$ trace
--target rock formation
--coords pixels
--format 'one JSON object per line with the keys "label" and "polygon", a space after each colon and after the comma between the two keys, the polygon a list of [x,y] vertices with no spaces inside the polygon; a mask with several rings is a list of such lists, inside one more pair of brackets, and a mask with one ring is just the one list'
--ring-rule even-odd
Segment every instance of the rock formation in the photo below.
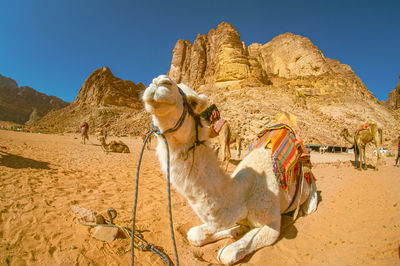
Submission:
{"label": "rock formation", "polygon": [[341,64],[339,60],[335,60],[324,57],[321,51],[307,38],[290,33],[285,33],[274,38],[269,42],[263,45],[257,44],[253,44],[248,47],[249,53],[259,61],[262,68],[275,86],[281,86],[286,85],[292,88],[310,95],[340,95],[344,93],[362,97],[373,98],[373,96],[359,78],[355,75],[350,66]]}
{"label": "rock formation", "polygon": [[207,35],[198,34],[193,44],[186,40],[178,40],[174,49],[169,76],[179,83],[185,83],[202,93],[209,95],[210,103],[217,104],[222,116],[230,121],[235,129],[245,138],[244,142],[247,146],[256,136],[259,131],[269,125],[277,113],[284,111],[296,114],[306,143],[337,145],[345,146],[339,136],[340,130],[344,127],[355,128],[361,123],[369,119],[377,121],[383,127],[386,143],[390,144],[400,127],[395,115],[377,100],[351,68],[337,60],[326,58],[320,50],[307,38],[290,33],[281,34],[265,44],[254,43],[247,46],[240,40],[240,35],[231,24],[223,22],[215,29],[210,30]]}
{"label": "rock formation", "polygon": [[[209,96],[209,102],[217,105],[223,118],[229,120],[232,126],[244,139],[243,143],[245,148],[256,137],[257,133],[270,124],[279,112],[291,112],[297,116],[303,139],[307,144],[346,145],[339,134],[344,127],[355,130],[359,124],[368,120],[375,120],[384,131],[384,147],[392,146],[400,130],[399,115],[378,101],[349,66],[337,60],[326,58],[320,50],[307,38],[290,33],[279,35],[266,44],[253,44],[246,46],[240,39],[240,35],[230,23],[222,23],[215,29],[211,29],[206,35],[198,34],[193,44],[186,40],[178,40],[174,49],[169,76],[179,83],[184,83]],[[151,124],[150,117],[144,112],[139,96],[145,87],[144,84],[125,81],[113,76],[109,68],[105,67],[96,70],[90,75],[82,86],[74,102],[66,108],[52,112],[38,122],[37,127],[45,132],[79,132],[79,126],[82,121],[88,121],[92,130],[107,128],[110,135],[141,135]]]}
{"label": "rock formation", "polygon": [[280,35],[263,45],[256,43],[246,46],[240,39],[240,35],[231,24],[223,22],[215,29],[210,30],[207,35],[198,35],[193,44],[186,40],[178,40],[173,51],[173,56],[169,72],[169,76],[176,81],[188,84],[196,89],[203,85],[208,86],[227,87],[239,82],[240,86],[259,86],[271,84],[278,86],[287,86],[309,95],[340,94],[347,93],[370,98],[374,97],[359,78],[355,75],[350,66],[342,64],[337,60],[325,58],[321,51],[307,38],[290,33]]}
{"label": "rock formation", "polygon": [[[389,108],[396,110],[400,108],[400,80],[394,90],[390,92],[388,98],[385,103]],[[400,79],[400,74],[399,77]]]}
{"label": "rock formation", "polygon": [[268,84],[268,79],[258,61],[249,54],[236,29],[229,23],[222,23],[215,29],[211,29],[207,36],[198,34],[196,39],[193,44],[186,40],[178,40],[173,52],[173,57],[168,75],[179,83],[185,83],[197,89],[200,85],[222,84],[225,82],[232,82],[251,81],[260,84]]}
{"label": "rock formation", "polygon": [[32,113],[35,112],[35,119],[43,116],[52,110],[56,110],[64,107],[70,104],[54,96],[49,96],[26,86],[18,87],[17,82],[9,78],[0,75],[0,120],[5,121],[11,121],[16,123],[23,124],[29,120]]}
{"label": "rock formation", "polygon": [[79,132],[81,122],[86,121],[90,126],[90,133],[107,127],[108,135],[140,135],[146,127],[149,128],[151,119],[145,114],[140,96],[145,87],[142,83],[135,84],[133,81],[126,81],[119,78],[115,77],[108,67],[103,67],[95,70],[85,81],[79,91],[74,101],[67,107],[50,113],[35,124],[35,129],[44,132],[53,132],[57,133],[68,132]]}
{"label": "rock formation", "polygon": [[84,104],[95,106],[122,106],[136,108],[142,106],[139,100],[139,92],[145,89],[145,85],[141,83],[136,84],[131,81],[124,81],[114,76],[109,68],[105,66],[105,67],[97,69],[86,79],[77,96],[73,103],[75,105],[86,105]]}

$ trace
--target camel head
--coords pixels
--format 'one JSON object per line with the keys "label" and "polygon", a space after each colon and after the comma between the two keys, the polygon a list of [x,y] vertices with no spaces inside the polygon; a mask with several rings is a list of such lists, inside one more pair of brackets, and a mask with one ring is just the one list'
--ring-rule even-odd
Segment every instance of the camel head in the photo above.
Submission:
{"label": "camel head", "polygon": [[344,136],[342,137],[346,136],[349,136],[349,133],[347,128],[345,128],[341,131],[340,136]]}
{"label": "camel head", "polygon": [[[207,97],[204,95],[200,95],[182,83],[178,85],[166,75],[161,75],[151,81],[153,82],[146,88],[142,97],[146,111],[153,115],[153,123],[163,132],[174,127],[181,117],[184,110],[184,96],[188,106],[194,115],[198,115],[207,108]],[[186,122],[189,119],[185,119]]]}
{"label": "camel head", "polygon": [[104,146],[106,144],[105,139],[106,138],[102,135],[100,135],[99,137],[98,135],[98,140],[99,140],[102,146]]}

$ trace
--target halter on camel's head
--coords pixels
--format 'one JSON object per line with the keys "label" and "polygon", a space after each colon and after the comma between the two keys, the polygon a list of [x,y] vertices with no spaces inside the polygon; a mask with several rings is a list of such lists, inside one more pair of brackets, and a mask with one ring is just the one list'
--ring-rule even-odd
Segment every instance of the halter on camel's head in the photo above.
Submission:
{"label": "halter on camel's head", "polygon": [[145,110],[153,115],[153,125],[158,133],[159,134],[168,134],[179,130],[183,125],[188,114],[193,117],[195,123],[196,135],[196,145],[199,145],[198,134],[198,126],[202,127],[199,114],[207,107],[207,98],[203,95],[199,95],[194,91],[185,85],[183,84],[178,85],[167,76],[162,75],[152,80],[153,81],[145,91],[142,98],[145,104]]}

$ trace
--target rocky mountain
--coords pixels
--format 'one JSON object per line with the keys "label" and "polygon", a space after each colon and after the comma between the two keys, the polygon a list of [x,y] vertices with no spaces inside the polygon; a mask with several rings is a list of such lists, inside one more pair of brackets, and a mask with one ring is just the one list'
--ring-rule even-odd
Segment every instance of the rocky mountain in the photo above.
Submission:
{"label": "rocky mountain", "polygon": [[282,86],[286,85],[302,91],[307,94],[319,95],[347,93],[372,98],[373,96],[359,78],[355,75],[350,66],[342,64],[337,60],[325,58],[321,51],[307,38],[290,33],[280,35],[263,45],[256,43],[246,46],[240,39],[239,33],[230,23],[221,23],[216,29],[212,29],[207,35],[198,35],[193,44],[186,40],[178,40],[173,51],[173,56],[169,76],[178,82],[187,84],[198,89],[201,85],[210,86],[214,85],[219,86],[237,84],[241,87],[247,85],[258,86],[269,85]]}
{"label": "rocky mountain", "polygon": [[[178,40],[172,52],[172,62],[168,73],[170,77],[179,83],[185,83],[199,92],[208,95],[210,104],[215,103],[220,110],[222,115],[244,139],[246,146],[252,142],[259,131],[272,124],[276,115],[282,112],[289,112],[296,115],[303,139],[306,143],[351,146],[340,137],[340,132],[345,127],[354,132],[359,124],[373,119],[384,131],[384,147],[394,147],[396,137],[400,131],[400,113],[395,112],[376,99],[350,67],[337,60],[326,58],[320,50],[307,38],[290,33],[279,35],[266,44],[251,44],[247,46],[240,40],[240,35],[230,23],[221,23],[216,29],[212,29],[206,34],[198,34],[193,44],[186,40]],[[86,80],[73,103],[68,107],[49,113],[36,124],[37,129],[47,132],[80,132],[79,124],[86,120],[91,126],[91,131],[106,127],[111,135],[141,135],[144,129],[150,127],[150,117],[144,110],[139,96],[145,88],[144,84],[124,81],[114,76],[108,67],[96,69]]]}
{"label": "rocky mountain", "polygon": [[69,132],[80,132],[80,124],[85,120],[90,126],[91,133],[103,128],[107,128],[109,135],[138,135],[143,133],[144,129],[150,127],[151,119],[144,111],[140,96],[145,87],[142,83],[135,84],[133,81],[126,81],[119,78],[115,77],[108,67],[104,67],[95,70],[85,81],[79,91],[74,101],[67,107],[50,113],[34,125],[35,129],[44,132],[52,132],[56,133]]}
{"label": "rocky mountain", "polygon": [[[394,90],[390,92],[388,98],[385,103],[388,107],[394,110],[396,110],[400,109],[400,80]],[[400,74],[399,77],[400,79]]]}
{"label": "rocky mountain", "polygon": [[95,106],[109,106],[107,105],[136,108],[135,109],[142,107],[140,99],[139,93],[145,89],[145,85],[141,83],[136,84],[131,81],[124,81],[114,76],[109,68],[105,66],[94,71],[85,81],[73,103],[73,104],[81,106],[85,104]]}
{"label": "rocky mountain", "polygon": [[5,121],[11,121],[16,123],[23,124],[29,120],[33,113],[36,120],[42,117],[50,111],[59,109],[68,106],[66,105],[70,104],[54,96],[49,96],[43,93],[38,92],[32,88],[25,86],[19,87],[16,81],[10,78],[0,75],[0,120]]}
{"label": "rocky mountain", "polygon": [[210,30],[207,35],[198,34],[193,44],[186,40],[178,40],[173,51],[173,56],[169,72],[169,76],[179,83],[186,83],[202,93],[209,95],[210,103],[216,103],[222,114],[245,139],[245,143],[249,144],[262,129],[271,124],[277,114],[281,112],[292,112],[298,117],[299,126],[306,143],[338,145],[347,145],[339,135],[344,126],[355,132],[358,125],[369,120],[374,120],[384,129],[385,145],[391,145],[400,128],[398,117],[384,105],[376,99],[350,67],[337,60],[326,58],[320,50],[307,38],[290,33],[281,34],[264,45],[256,43],[246,46],[240,39],[240,35],[231,24],[223,22],[215,29]]}

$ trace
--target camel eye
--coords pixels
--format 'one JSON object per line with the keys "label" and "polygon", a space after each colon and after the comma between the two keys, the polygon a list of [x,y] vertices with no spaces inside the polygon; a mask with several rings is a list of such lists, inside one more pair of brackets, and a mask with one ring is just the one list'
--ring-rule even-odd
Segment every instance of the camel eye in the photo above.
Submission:
{"label": "camel eye", "polygon": [[195,108],[197,107],[198,103],[196,101],[192,101],[191,104],[192,107]]}

